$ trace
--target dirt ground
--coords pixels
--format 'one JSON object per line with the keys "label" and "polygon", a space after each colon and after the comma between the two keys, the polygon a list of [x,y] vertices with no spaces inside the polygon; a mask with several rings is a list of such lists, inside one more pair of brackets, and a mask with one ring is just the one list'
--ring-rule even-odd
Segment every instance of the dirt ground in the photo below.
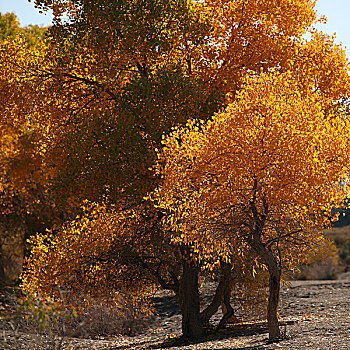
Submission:
{"label": "dirt ground", "polygon": [[9,332],[0,330],[0,349],[33,350],[89,349],[110,350],[135,349],[151,349],[170,348],[174,350],[181,349],[200,349],[204,350],[219,349],[262,350],[285,349],[346,350],[350,349],[350,277],[345,275],[343,279],[332,281],[293,281],[290,286],[283,289],[281,294],[283,301],[280,313],[282,321],[282,331],[285,335],[285,339],[275,344],[267,344],[268,334],[265,322],[230,325],[218,333],[210,335],[201,342],[196,344],[182,343],[178,340],[180,335],[181,317],[175,298],[170,295],[155,296],[155,305],[157,309],[157,315],[148,328],[141,334],[132,337],[120,336],[90,340],[82,339],[43,337],[36,335]]}

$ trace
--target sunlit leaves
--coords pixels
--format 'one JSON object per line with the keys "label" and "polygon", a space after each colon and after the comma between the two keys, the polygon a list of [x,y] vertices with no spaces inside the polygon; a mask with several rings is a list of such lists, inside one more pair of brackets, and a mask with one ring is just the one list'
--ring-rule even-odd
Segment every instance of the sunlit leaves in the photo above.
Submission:
{"label": "sunlit leaves", "polygon": [[259,220],[264,220],[262,239],[267,245],[277,243],[288,257],[287,261],[302,258],[300,249],[293,251],[293,244],[299,245],[303,242],[315,243],[323,238],[316,234],[328,223],[325,213],[342,202],[347,189],[337,184],[347,176],[349,162],[348,155],[349,121],[340,114],[330,119],[325,116],[317,93],[301,96],[291,72],[285,74],[271,73],[248,78],[245,82],[245,88],[236,96],[236,100],[227,107],[225,111],[214,116],[212,120],[201,124],[190,122],[186,128],[178,129],[165,139],[163,150],[159,152],[157,169],[163,180],[162,186],[154,193],[157,204],[171,212],[168,223],[175,231],[174,242],[194,245],[201,254],[209,255],[213,252],[229,255],[251,237]]}
{"label": "sunlit leaves", "polygon": [[45,234],[39,234],[30,240],[32,247],[32,255],[27,259],[25,272],[22,276],[23,287],[28,293],[48,297],[60,298],[60,291],[64,290],[72,296],[79,294],[101,297],[111,295],[117,291],[139,295],[155,288],[158,283],[157,276],[159,272],[166,281],[170,269],[175,274],[178,263],[175,250],[169,246],[167,238],[162,230],[159,218],[160,213],[153,208],[145,206],[132,209],[122,209],[101,204],[86,202],[82,208],[82,214],[63,226]]}

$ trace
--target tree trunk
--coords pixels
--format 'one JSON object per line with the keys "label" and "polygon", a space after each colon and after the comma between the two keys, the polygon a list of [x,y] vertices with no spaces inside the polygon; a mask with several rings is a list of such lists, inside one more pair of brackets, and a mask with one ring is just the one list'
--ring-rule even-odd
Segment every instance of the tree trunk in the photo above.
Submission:
{"label": "tree trunk", "polygon": [[3,256],[4,253],[3,252],[2,246],[0,243],[0,288],[5,286],[6,284],[5,264],[5,260]]}
{"label": "tree trunk", "polygon": [[274,341],[280,339],[280,332],[278,318],[278,308],[280,293],[280,286],[281,272],[277,264],[271,268],[269,266],[269,288],[268,309],[267,314],[269,334],[269,340]]}
{"label": "tree trunk", "polygon": [[191,340],[195,340],[201,338],[205,335],[205,331],[202,324],[200,316],[200,304],[198,280],[199,272],[199,268],[190,264],[185,258],[183,261],[183,272],[182,277],[180,282],[179,295],[179,299],[181,308],[182,316],[182,329],[183,337]]}
{"label": "tree trunk", "polygon": [[215,294],[212,301],[208,306],[208,307],[201,312],[201,319],[203,324],[205,325],[209,324],[210,319],[218,310],[221,305],[225,304],[226,311],[223,310],[224,315],[218,327],[219,328],[224,327],[226,323],[233,314],[233,310],[229,302],[231,294],[232,284],[233,280],[231,268],[233,267],[229,264],[222,264],[222,269],[218,285],[216,289]]}
{"label": "tree trunk", "polygon": [[236,322],[238,321],[236,317],[234,315],[234,310],[231,305],[230,303],[231,293],[231,287],[230,290],[227,290],[224,296],[222,305],[223,313],[224,313],[222,318],[219,323],[217,327],[217,330],[221,329],[225,327],[228,321],[232,321]]}
{"label": "tree trunk", "polygon": [[281,269],[279,264],[277,260],[272,251],[267,248],[259,239],[255,239],[252,243],[252,245],[258,254],[263,260],[266,265],[267,265],[269,273],[269,294],[267,312],[267,316],[269,335],[269,341],[273,342],[280,340],[280,332],[278,318],[278,307],[280,295],[280,291]]}

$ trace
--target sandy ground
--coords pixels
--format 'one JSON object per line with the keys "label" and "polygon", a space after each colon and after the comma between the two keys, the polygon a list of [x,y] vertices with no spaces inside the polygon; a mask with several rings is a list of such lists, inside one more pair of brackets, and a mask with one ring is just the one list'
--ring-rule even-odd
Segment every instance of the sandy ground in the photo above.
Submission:
{"label": "sandy ground", "polygon": [[218,349],[239,349],[243,350],[254,349],[322,349],[327,350],[331,349],[346,350],[350,349],[350,281],[349,276],[343,276],[344,279],[333,281],[293,281],[290,286],[283,289],[281,294],[283,301],[280,313],[283,325],[281,328],[286,338],[276,344],[267,344],[268,334],[265,322],[230,325],[225,329],[208,337],[201,342],[196,344],[180,343],[178,339],[181,326],[181,316],[175,298],[170,295],[155,296],[155,302],[158,312],[155,319],[143,333],[133,337],[120,336],[90,340],[82,339],[43,337],[28,334],[0,331],[0,349],[38,350],[45,349],[49,350],[78,349],[120,350],[125,349],[151,349],[170,348],[174,350],[179,349],[201,349],[205,350]]}

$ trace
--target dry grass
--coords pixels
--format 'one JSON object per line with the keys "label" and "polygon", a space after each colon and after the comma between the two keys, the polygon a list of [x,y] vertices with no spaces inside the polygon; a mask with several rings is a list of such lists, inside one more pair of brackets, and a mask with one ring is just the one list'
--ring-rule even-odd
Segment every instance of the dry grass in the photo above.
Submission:
{"label": "dry grass", "polygon": [[22,296],[19,290],[14,288],[8,288],[0,293],[0,339],[1,337],[0,348],[28,350],[38,349],[43,350],[61,350],[65,348],[66,339],[71,338],[97,339],[102,336],[133,335],[145,329],[150,318],[152,307],[141,300],[130,302],[128,298],[119,296],[108,302],[85,297],[75,298],[74,303],[66,304],[62,303],[56,304]]}

